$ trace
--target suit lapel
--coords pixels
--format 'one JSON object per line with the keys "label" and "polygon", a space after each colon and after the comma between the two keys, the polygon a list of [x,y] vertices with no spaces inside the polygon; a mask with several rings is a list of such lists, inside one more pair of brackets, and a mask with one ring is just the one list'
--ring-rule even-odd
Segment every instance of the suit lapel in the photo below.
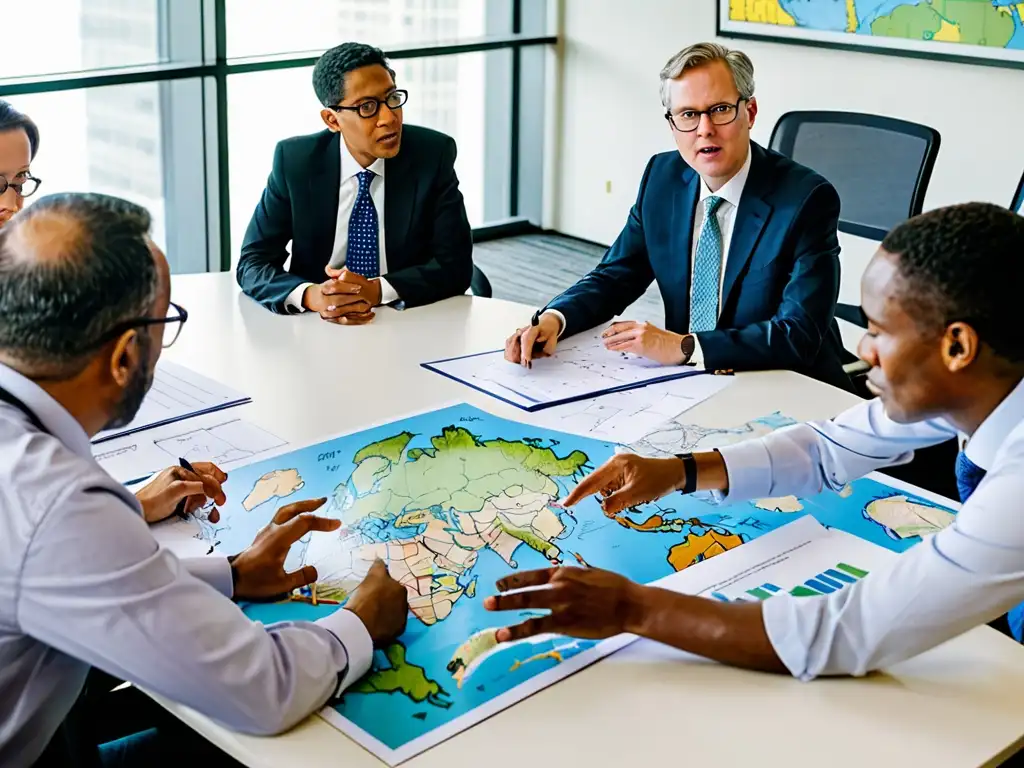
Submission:
{"label": "suit lapel", "polygon": [[674,186],[671,207],[671,257],[670,261],[671,269],[668,285],[679,286],[678,299],[675,303],[677,315],[674,326],[685,330],[689,328],[689,315],[691,274],[692,270],[691,255],[693,245],[695,213],[700,184],[699,176],[687,165],[682,174],[683,185]]}
{"label": "suit lapel", "polygon": [[329,131],[324,131],[323,139],[317,145],[311,158],[312,166],[309,173],[310,213],[312,220],[312,240],[317,260],[323,265],[327,265],[333,253],[337,225],[340,179],[340,135]]}
{"label": "suit lapel", "polygon": [[764,228],[771,214],[772,208],[764,199],[767,195],[765,167],[766,159],[762,150],[756,144],[751,143],[752,160],[749,173],[735,217],[734,226],[722,285],[722,308],[727,304],[739,277],[749,262]]}
{"label": "suit lapel", "polygon": [[384,219],[386,255],[388,271],[403,268],[406,241],[411,225],[413,209],[417,193],[418,176],[413,170],[413,156],[407,143],[403,142],[403,147],[395,157],[385,161],[385,198]]}

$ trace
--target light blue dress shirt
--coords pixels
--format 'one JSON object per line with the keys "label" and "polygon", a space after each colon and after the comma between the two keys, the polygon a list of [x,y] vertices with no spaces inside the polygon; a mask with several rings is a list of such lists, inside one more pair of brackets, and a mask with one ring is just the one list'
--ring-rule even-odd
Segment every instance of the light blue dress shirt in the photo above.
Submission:
{"label": "light blue dress shirt", "polygon": [[[849,588],[818,598],[773,597],[763,603],[763,621],[772,645],[792,675],[806,681],[820,675],[858,675],[899,662],[998,617],[1024,599],[1024,385],[1019,383],[966,443],[965,454],[988,472],[950,526],[899,556],[887,570],[878,570]],[[888,418],[879,399],[857,405],[830,421],[808,423],[781,429],[763,438],[720,448],[729,476],[729,492],[723,503],[765,497],[813,495],[825,489],[841,490],[845,484],[875,469],[911,460],[913,450],[958,436],[956,429],[943,419],[900,425]]]}
{"label": "light blue dress shirt", "polygon": [[0,386],[22,402],[46,429],[41,432],[21,409],[0,401],[0,766],[29,766],[37,759],[76,700],[91,665],[192,708],[229,727],[246,733],[269,734],[291,727],[366,673],[373,653],[371,637],[356,615],[342,608],[316,622],[286,622],[266,626],[250,621],[231,599],[230,568],[222,557],[183,562],[155,542],[135,497],[103,471],[91,455],[89,438],[76,420],[36,384],[0,364]]}

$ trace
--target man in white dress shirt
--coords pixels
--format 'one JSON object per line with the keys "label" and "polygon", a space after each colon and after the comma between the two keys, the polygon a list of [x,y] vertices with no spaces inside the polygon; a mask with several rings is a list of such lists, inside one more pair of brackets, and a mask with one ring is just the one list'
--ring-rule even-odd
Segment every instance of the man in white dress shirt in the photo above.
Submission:
{"label": "man in white dress shirt", "polygon": [[[345,43],[324,53],[314,68],[313,83],[327,129],[316,134],[291,138],[278,143],[267,185],[246,231],[236,274],[243,291],[275,313],[317,312],[325,320],[345,325],[369,323],[377,306],[412,308],[466,292],[472,277],[472,235],[454,166],[457,146],[451,137],[425,128],[403,125],[402,109],[410,94],[396,87],[395,75],[381,50],[361,43]],[[291,264],[285,267],[291,242]]]}
{"label": "man in white dress shirt", "polygon": [[[347,606],[316,621],[263,625],[250,621],[231,599],[270,600],[317,578],[312,566],[287,574],[283,566],[291,543],[312,532],[335,530],[341,523],[312,515],[324,498],[283,506],[251,547],[235,556],[183,561],[157,545],[144,518],[144,505],[95,463],[89,438],[103,429],[127,423],[134,417],[150,384],[161,349],[175,340],[187,315],[171,301],[167,260],[148,237],[150,217],[144,209],[113,197],[58,194],[41,200],[0,231],[0,520],[0,765],[13,767],[108,763],[108,749],[54,738],[79,695],[91,666],[191,707],[237,730],[265,735],[287,729],[337,695],[369,669],[374,643],[388,641],[403,630],[407,614],[407,594],[379,562]],[[146,499],[145,518],[166,517],[180,498],[209,495],[222,502],[218,470],[203,482],[163,475]]]}
{"label": "man in white dress shirt", "polygon": [[825,489],[837,490],[873,469],[910,460],[915,449],[962,435],[967,441],[955,468],[963,506],[952,524],[851,587],[825,596],[801,599],[781,594],[759,603],[724,603],[637,585],[617,575],[595,569],[551,569],[513,575],[499,582],[500,590],[547,583],[554,589],[498,596],[487,603],[490,610],[552,609],[552,614],[500,631],[502,641],[546,631],[600,637],[628,631],[730,664],[791,674],[805,681],[820,675],[861,675],[924,651],[1009,611],[1009,629],[1019,640],[1024,589],[1024,383],[1024,330],[1019,321],[1020,288],[1024,285],[1024,219],[999,206],[973,203],[931,211],[894,228],[871,261],[862,279],[862,307],[870,323],[858,352],[871,366],[869,385],[878,396],[829,420],[786,427],[762,438],[710,451],[663,460],[619,455],[584,479],[565,500],[567,506],[598,492],[609,514],[675,492],[709,491],[725,504],[763,497],[813,495]]}
{"label": "man in white dress shirt", "polygon": [[666,328],[623,319],[604,331],[604,346],[613,353],[630,352],[668,366],[701,362],[707,369],[755,370],[783,368],[797,371],[847,390],[853,387],[842,366],[845,353],[834,316],[839,286],[838,193],[826,179],[808,168],[751,141],[750,132],[758,115],[753,66],[747,55],[714,43],[698,43],[679,52],[668,61],[660,74],[665,123],[677,150],[657,154],[649,160],[624,228],[599,265],[568,290],[551,300],[532,323],[519,329],[506,340],[505,359],[528,367],[533,356],[553,354],[559,339],[593,328],[621,314],[655,281],[664,300]]}

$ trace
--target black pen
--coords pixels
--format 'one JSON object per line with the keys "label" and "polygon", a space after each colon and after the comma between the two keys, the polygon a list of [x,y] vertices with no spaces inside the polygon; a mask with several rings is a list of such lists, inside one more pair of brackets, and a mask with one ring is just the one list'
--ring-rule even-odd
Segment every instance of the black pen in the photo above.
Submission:
{"label": "black pen", "polygon": [[[175,510],[175,515],[184,520],[188,519],[185,509],[187,498],[183,498],[178,503]],[[194,474],[199,475],[188,461],[183,458],[179,458],[179,465],[184,469]]]}

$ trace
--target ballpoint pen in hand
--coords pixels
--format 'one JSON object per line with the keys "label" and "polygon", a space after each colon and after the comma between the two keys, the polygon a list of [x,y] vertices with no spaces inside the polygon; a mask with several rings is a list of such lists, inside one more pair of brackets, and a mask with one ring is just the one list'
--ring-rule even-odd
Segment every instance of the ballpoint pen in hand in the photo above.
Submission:
{"label": "ballpoint pen in hand", "polygon": [[[181,499],[178,503],[175,509],[175,515],[183,520],[187,520],[188,517],[185,511],[187,501],[187,497]],[[198,474],[192,465],[185,458],[179,458],[179,465],[186,470],[194,474],[198,475]]]}

